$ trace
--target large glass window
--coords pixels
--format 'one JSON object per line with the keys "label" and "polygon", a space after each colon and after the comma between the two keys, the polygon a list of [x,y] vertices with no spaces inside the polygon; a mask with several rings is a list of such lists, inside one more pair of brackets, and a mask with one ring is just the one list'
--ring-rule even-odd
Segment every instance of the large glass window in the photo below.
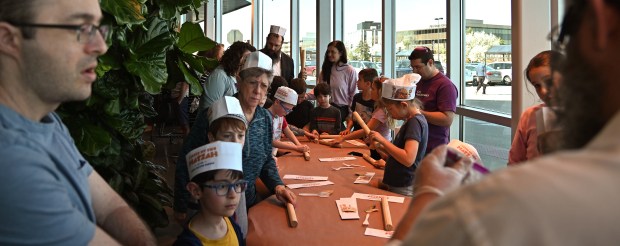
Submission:
{"label": "large glass window", "polygon": [[343,15],[343,41],[347,49],[347,57],[350,63],[358,72],[365,68],[375,68],[381,75],[382,47],[382,23],[381,18],[382,0],[345,0],[343,3],[344,14]]}
{"label": "large glass window", "polygon": [[505,167],[508,161],[508,154],[511,144],[511,131],[510,127],[506,127],[467,117],[464,117],[463,131],[464,137],[464,142],[471,144],[476,148],[485,166],[493,170]]}
{"label": "large glass window", "polygon": [[[290,47],[290,29],[290,0],[272,0],[268,1],[263,1],[264,5],[263,12],[263,35],[262,39],[263,41],[263,45],[265,45],[267,36],[270,32],[271,25],[275,25],[286,29],[287,30],[284,37],[284,43],[282,47],[282,51],[287,54],[291,56]],[[264,47],[256,47],[260,49]]]}
{"label": "large glass window", "polygon": [[460,94],[464,97],[464,105],[509,115],[511,113],[512,81],[511,20],[511,0],[502,0],[492,1],[492,8],[489,1],[479,0],[465,0],[465,45],[464,76],[466,85],[464,91]]}
{"label": "large glass window", "polygon": [[236,41],[249,41],[251,38],[252,9],[251,5],[243,7],[227,13],[225,12],[222,16],[222,42],[227,48]]}
{"label": "large glass window", "polygon": [[[317,67],[317,57],[316,50],[317,50],[316,43],[316,1],[302,0],[304,1],[300,1],[299,22],[300,29],[299,32],[300,37],[299,38],[300,42],[299,46],[305,51],[305,57],[299,58],[304,60],[306,72],[308,76],[306,82],[309,87],[312,88],[316,85]],[[301,68],[301,62],[297,63]]]}
{"label": "large glass window", "polygon": [[396,51],[393,77],[401,77],[405,74],[413,72],[408,57],[416,46],[425,46],[433,50],[435,54],[435,60],[441,63],[445,73],[449,73],[446,66],[446,1],[404,0],[396,0],[395,5],[396,12],[395,13],[395,49]]}

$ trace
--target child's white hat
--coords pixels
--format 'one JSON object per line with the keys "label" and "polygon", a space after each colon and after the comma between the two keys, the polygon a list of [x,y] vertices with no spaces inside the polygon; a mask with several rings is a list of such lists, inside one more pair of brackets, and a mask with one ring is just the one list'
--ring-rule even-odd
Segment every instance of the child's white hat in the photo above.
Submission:
{"label": "child's white hat", "polygon": [[415,95],[416,84],[421,78],[420,74],[415,73],[411,73],[413,74],[408,74],[400,78],[392,79],[388,80],[383,83],[382,90],[382,97],[388,99],[400,101],[406,101],[414,99]]}
{"label": "child's white hat", "polygon": [[234,142],[229,142],[217,141],[202,146],[189,152],[186,156],[190,180],[194,178],[197,175],[208,171],[226,169],[242,171],[242,144]]}
{"label": "child's white hat", "polygon": [[270,57],[263,53],[259,51],[255,51],[248,54],[246,58],[241,70],[246,70],[244,69],[255,67],[259,67],[268,70],[272,70],[273,64],[272,65],[272,60]]}
{"label": "child's white hat", "polygon": [[280,36],[284,36],[287,30],[287,29],[284,28],[276,25],[271,25],[270,28],[270,33],[278,34]]}
{"label": "child's white hat", "polygon": [[471,158],[476,161],[480,161],[481,160],[479,155],[477,151],[472,145],[468,144],[456,139],[452,139],[448,144],[447,146],[455,149],[459,151],[466,156]]}
{"label": "child's white hat", "polygon": [[292,89],[288,87],[282,86],[280,87],[279,87],[274,96],[277,99],[282,100],[280,101],[290,104],[295,105],[297,104],[298,94]]}
{"label": "child's white hat", "polygon": [[216,120],[220,118],[231,118],[240,120],[247,126],[247,121],[244,114],[242,110],[238,99],[234,97],[227,96],[223,96],[223,97],[214,102],[209,108],[207,113],[208,121],[210,125]]}

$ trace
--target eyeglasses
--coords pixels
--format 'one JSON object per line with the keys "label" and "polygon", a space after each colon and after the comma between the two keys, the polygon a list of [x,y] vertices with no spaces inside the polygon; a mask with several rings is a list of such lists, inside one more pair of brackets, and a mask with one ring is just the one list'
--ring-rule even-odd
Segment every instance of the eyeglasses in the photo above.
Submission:
{"label": "eyeglasses", "polygon": [[287,114],[288,114],[294,110],[291,108],[290,109],[285,107],[282,101],[279,101],[279,104],[285,112]]}
{"label": "eyeglasses", "polygon": [[105,40],[109,31],[109,27],[105,25],[99,26],[91,24],[73,25],[48,24],[24,23],[14,22],[10,22],[12,25],[20,27],[45,28],[53,28],[60,29],[75,30],[77,34],[77,41],[83,44],[90,43],[96,35],[98,31]]}
{"label": "eyeglasses", "polygon": [[239,181],[232,183],[227,183],[205,184],[199,185],[203,188],[209,188],[213,189],[218,196],[226,196],[231,189],[235,191],[236,193],[240,193],[245,191],[247,187],[248,181],[244,180],[239,180]]}

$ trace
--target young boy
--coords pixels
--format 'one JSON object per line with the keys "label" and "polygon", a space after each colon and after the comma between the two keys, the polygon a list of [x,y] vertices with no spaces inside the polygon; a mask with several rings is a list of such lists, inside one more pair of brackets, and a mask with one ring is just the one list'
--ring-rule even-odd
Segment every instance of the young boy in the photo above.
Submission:
{"label": "young boy", "polygon": [[[297,151],[303,153],[309,150],[308,145],[302,145],[297,139],[294,134],[290,129],[284,116],[291,112],[293,107],[297,104],[298,94],[292,89],[281,85],[274,94],[274,100],[272,106],[268,108],[268,110],[272,116],[273,122],[273,155],[276,156],[278,149],[287,149]],[[294,145],[289,144],[279,141],[283,132],[288,139],[292,141]]]}
{"label": "young boy", "polygon": [[304,134],[303,128],[310,120],[310,113],[314,106],[309,100],[306,100],[306,93],[307,85],[304,79],[300,78],[296,78],[291,81],[290,88],[294,90],[298,95],[297,104],[290,113],[286,115],[286,119],[288,123],[290,128],[296,136],[303,136]]}
{"label": "young boy", "polygon": [[[371,118],[373,112],[375,107],[375,101],[373,100],[371,95],[372,91],[372,83],[378,76],[377,71],[373,68],[367,68],[360,71],[358,75],[357,87],[360,92],[354,95],[352,103],[350,107],[352,112],[357,112],[364,121],[364,122],[368,123]],[[341,132],[340,131],[340,135],[345,135],[349,134],[353,130],[358,130],[362,127],[349,116],[346,121],[347,125],[346,129]]]}
{"label": "young boy", "polygon": [[421,114],[419,101],[415,99],[416,83],[421,77],[414,73],[413,76],[406,76],[402,78],[389,80],[383,84],[382,95],[382,100],[389,114],[392,118],[405,121],[400,130],[392,142],[384,138],[381,133],[372,130],[367,139],[370,143],[379,142],[383,147],[379,149],[379,153],[385,153],[384,159],[387,159],[385,168],[384,177],[380,182],[379,187],[402,195],[409,196],[413,196],[413,190],[412,186],[416,167],[424,156],[428,139],[428,124],[423,114]]}
{"label": "young boy", "polygon": [[311,139],[318,138],[318,134],[327,134],[336,135],[341,131],[342,125],[340,110],[330,104],[330,99],[331,89],[329,84],[325,83],[320,83],[314,88],[314,92],[318,106],[312,110],[309,123],[304,127],[305,135]]}
{"label": "young boy", "polygon": [[190,179],[187,188],[192,198],[198,200],[200,209],[197,214],[192,217],[184,230],[178,238],[174,245],[244,245],[243,234],[238,226],[231,217],[234,213],[247,186],[247,181],[243,180],[242,163],[242,144],[229,142],[216,141],[193,150],[186,155]]}

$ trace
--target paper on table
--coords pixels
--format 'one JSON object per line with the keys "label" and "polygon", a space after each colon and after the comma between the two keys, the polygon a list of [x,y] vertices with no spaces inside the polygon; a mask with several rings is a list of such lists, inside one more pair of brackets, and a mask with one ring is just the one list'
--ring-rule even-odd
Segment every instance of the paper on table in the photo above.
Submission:
{"label": "paper on table", "polygon": [[358,176],[356,180],[353,182],[356,184],[366,184],[370,183],[370,181],[375,174],[374,172],[366,172],[365,175]]}
{"label": "paper on table", "polygon": [[372,236],[384,238],[391,238],[394,232],[395,231],[386,231],[378,229],[366,228],[364,235],[368,236]]}
{"label": "paper on table", "polygon": [[293,184],[285,185],[291,189],[304,188],[309,187],[324,186],[329,185],[333,185],[334,183],[330,181],[322,181],[318,182],[305,183],[297,184]]}
{"label": "paper on table", "polygon": [[356,158],[354,157],[333,157],[331,158],[319,158],[319,161],[323,162],[340,161],[347,161],[356,160]]}
{"label": "paper on table", "polygon": [[346,142],[356,146],[362,147],[367,145],[359,141],[355,140],[345,140]]}
{"label": "paper on table", "polygon": [[[366,194],[360,193],[355,193],[350,197],[353,198],[369,200],[380,201],[383,195]],[[404,203],[404,197],[392,196],[387,196],[389,202]]]}
{"label": "paper on table", "polygon": [[312,176],[296,175],[292,175],[288,174],[282,177],[284,178],[283,179],[303,180],[322,180],[320,181],[328,180],[328,177],[326,176]]}
{"label": "paper on table", "polygon": [[339,212],[341,219],[360,219],[358,212],[356,199],[354,198],[341,198],[337,200],[336,199],[337,208]]}

